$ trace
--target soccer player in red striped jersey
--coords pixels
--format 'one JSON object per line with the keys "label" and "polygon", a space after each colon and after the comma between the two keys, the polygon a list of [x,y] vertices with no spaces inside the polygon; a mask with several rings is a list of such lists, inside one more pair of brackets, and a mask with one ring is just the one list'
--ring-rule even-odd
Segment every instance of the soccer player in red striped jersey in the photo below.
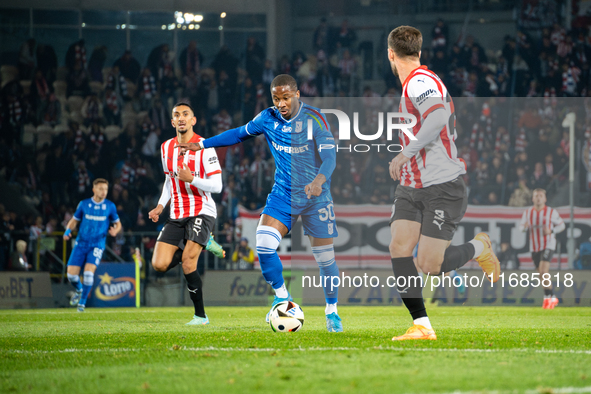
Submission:
{"label": "soccer player in red striped jersey", "polygon": [[490,239],[486,233],[479,233],[468,243],[456,246],[449,246],[455,231],[467,208],[467,192],[462,176],[466,171],[465,163],[457,157],[454,106],[446,87],[436,74],[420,64],[422,36],[418,29],[408,26],[400,26],[392,31],[388,38],[388,56],[393,73],[400,78],[403,90],[399,112],[414,114],[417,120],[416,126],[409,128],[414,138],[411,138],[401,131],[399,136],[403,150],[390,163],[390,176],[401,183],[396,189],[390,222],[392,239],[389,248],[398,290],[413,319],[413,326],[403,335],[394,337],[393,340],[426,339],[433,340],[437,338],[427,315],[422,295],[422,281],[413,262],[413,249],[418,242],[417,263],[423,272],[432,275],[437,275],[457,269],[474,258],[493,281],[499,280],[500,264],[492,249]]}
{"label": "soccer player in red striped jersey", "polygon": [[[161,196],[156,208],[149,212],[149,218],[156,223],[165,206],[171,201],[170,217],[166,222],[158,237],[151,263],[156,271],[165,272],[182,262],[182,267],[195,309],[195,315],[187,325],[201,325],[210,324],[204,309],[202,282],[197,270],[197,263],[200,253],[208,244],[216,216],[216,205],[210,193],[219,193],[222,189],[221,168],[219,164],[215,149],[206,149],[196,152],[191,151],[181,154],[175,147],[178,143],[199,142],[204,139],[192,130],[197,120],[191,106],[186,103],[177,103],[172,110],[172,125],[176,130],[177,136],[164,142],[161,147],[161,161],[166,178]],[[181,259],[177,258],[179,250],[182,250]]]}
{"label": "soccer player in red striped jersey", "polygon": [[[550,207],[546,206],[546,191],[543,189],[535,189],[533,193],[532,200],[534,205],[526,210],[521,218],[520,229],[525,232],[529,229],[530,235],[530,250],[534,264],[540,275],[542,281],[544,273],[549,275],[550,262],[556,247],[556,239],[555,234],[562,232],[566,227],[564,222],[556,210]],[[558,303],[558,299],[554,296],[551,282],[549,287],[544,287],[544,292],[543,309],[554,309]]]}

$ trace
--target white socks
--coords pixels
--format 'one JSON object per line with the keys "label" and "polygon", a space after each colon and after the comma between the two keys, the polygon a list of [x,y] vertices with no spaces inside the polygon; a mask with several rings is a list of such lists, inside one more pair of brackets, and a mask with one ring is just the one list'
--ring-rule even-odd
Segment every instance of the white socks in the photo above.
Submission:
{"label": "white socks", "polygon": [[285,284],[283,284],[280,288],[274,289],[275,291],[276,296],[280,298],[285,298],[289,297],[289,293],[286,288]]}
{"label": "white socks", "polygon": [[481,241],[473,239],[474,240],[468,241],[474,246],[475,250],[475,253],[473,257],[474,259],[478,257],[484,250],[484,243]]}
{"label": "white socks", "polygon": [[337,308],[337,304],[335,303],[333,304],[326,304],[325,313],[327,315],[331,314],[332,313],[337,313],[338,315]]}
{"label": "white socks", "polygon": [[417,319],[416,319],[412,322],[416,325],[420,325],[426,328],[427,329],[432,329],[432,327],[430,321],[428,317],[422,317]]}

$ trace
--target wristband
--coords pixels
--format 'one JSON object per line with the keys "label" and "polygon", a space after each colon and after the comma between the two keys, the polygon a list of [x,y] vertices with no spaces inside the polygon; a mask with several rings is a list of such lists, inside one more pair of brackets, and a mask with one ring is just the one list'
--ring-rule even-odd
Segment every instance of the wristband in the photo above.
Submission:
{"label": "wristband", "polygon": [[69,228],[67,228],[64,234],[64,236],[70,236],[71,232],[71,229]]}

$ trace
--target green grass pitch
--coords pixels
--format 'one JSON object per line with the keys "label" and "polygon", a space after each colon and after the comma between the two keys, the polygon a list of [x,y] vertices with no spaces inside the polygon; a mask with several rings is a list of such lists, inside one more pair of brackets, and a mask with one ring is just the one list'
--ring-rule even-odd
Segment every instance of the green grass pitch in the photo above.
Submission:
{"label": "green grass pitch", "polygon": [[192,315],[192,308],[88,309],[83,315],[73,310],[40,310],[0,311],[0,392],[81,393],[191,392],[196,393],[256,392],[291,393],[448,393],[452,392],[541,393],[591,393],[591,308],[559,308],[553,310],[522,307],[439,307],[428,310],[438,336],[438,341],[410,341],[394,343],[390,337],[402,334],[409,327],[410,319],[404,307],[340,307],[345,333],[326,333],[323,307],[303,307],[306,319],[303,329],[296,333],[274,333],[264,321],[267,308],[233,307],[207,307],[210,326],[188,327],[184,325]]}

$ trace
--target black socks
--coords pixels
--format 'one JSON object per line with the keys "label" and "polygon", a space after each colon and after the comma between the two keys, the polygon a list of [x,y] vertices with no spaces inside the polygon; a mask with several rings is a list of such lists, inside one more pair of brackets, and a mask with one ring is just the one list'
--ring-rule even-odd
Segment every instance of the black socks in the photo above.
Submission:
{"label": "black socks", "polygon": [[471,243],[467,243],[457,246],[450,246],[446,249],[443,262],[441,266],[440,272],[449,272],[458,268],[464,265],[473,258],[475,252],[475,248]]}
{"label": "black socks", "polygon": [[198,272],[194,270],[194,272],[184,275],[187,281],[187,285],[190,295],[190,297],[194,304],[195,310],[195,315],[199,317],[205,318],[206,316],[204,309],[203,294],[202,285],[202,281]]}
{"label": "black socks", "polygon": [[179,249],[174,253],[174,254],[172,259],[170,263],[165,272],[167,272],[171,270],[173,268],[177,266],[182,262],[182,258],[183,250]]}
{"label": "black socks", "polygon": [[422,295],[422,277],[418,272],[413,262],[413,257],[391,258],[392,264],[395,277],[396,277],[397,289],[404,303],[414,320],[423,317],[427,317],[427,315]]}

